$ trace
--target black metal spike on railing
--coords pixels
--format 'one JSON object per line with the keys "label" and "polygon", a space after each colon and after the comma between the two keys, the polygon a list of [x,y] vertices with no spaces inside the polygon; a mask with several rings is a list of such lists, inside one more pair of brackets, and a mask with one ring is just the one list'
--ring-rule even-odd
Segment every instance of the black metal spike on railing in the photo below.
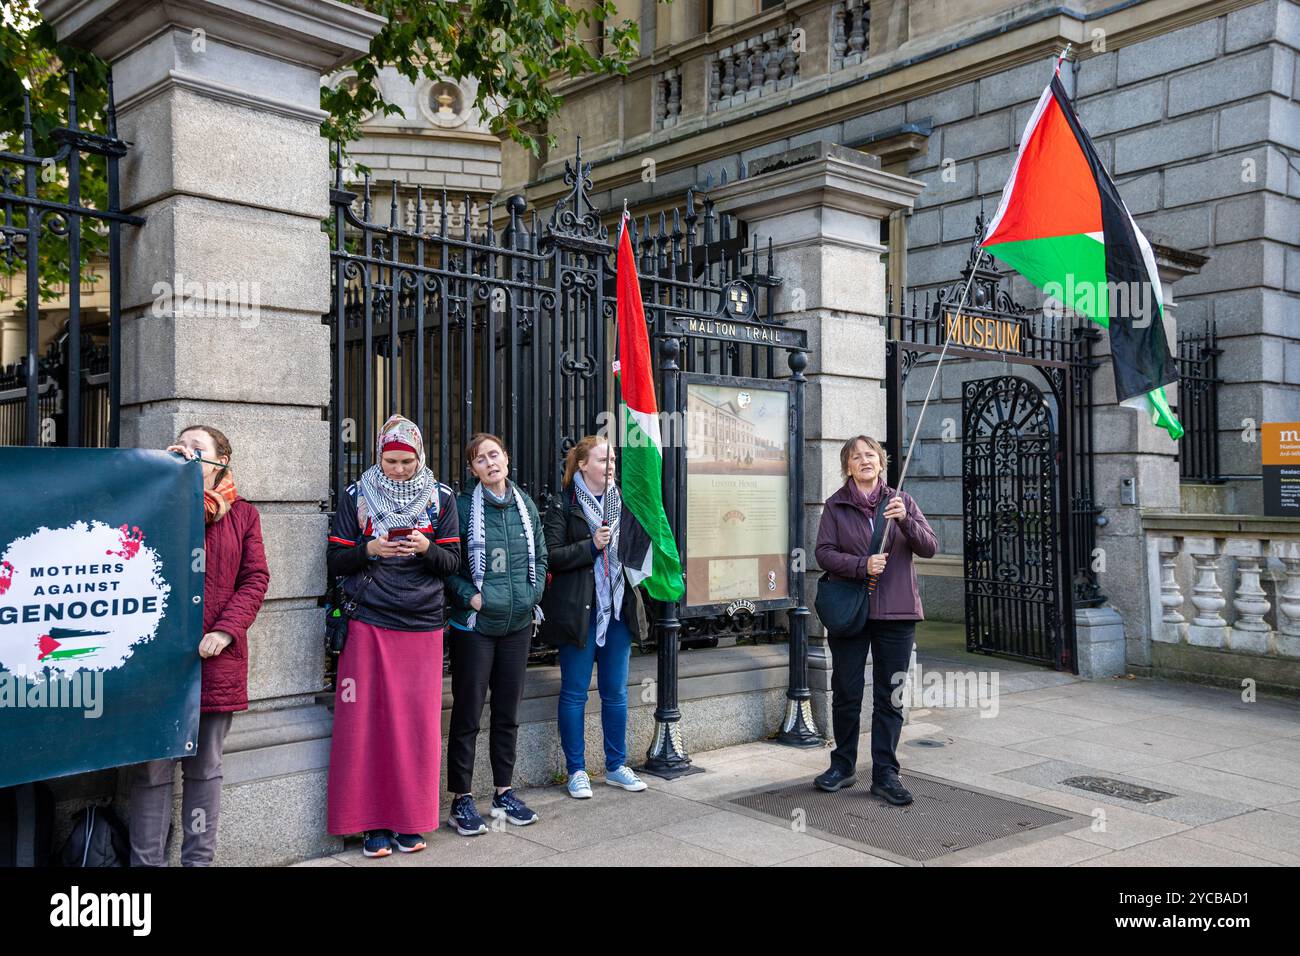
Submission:
{"label": "black metal spike on railing", "polygon": [[418,235],[423,235],[425,230],[425,203],[422,190],[422,185],[417,185],[415,204],[416,217],[415,224],[415,233]]}
{"label": "black metal spike on railing", "polygon": [[399,182],[395,177],[391,182],[390,224],[390,228],[394,230],[398,229],[398,194]]}
{"label": "black metal spike on railing", "polygon": [[30,93],[25,90],[23,96],[23,136],[24,152],[29,154],[34,153],[33,132],[30,103],[31,98]]}
{"label": "black metal spike on railing", "polygon": [[363,193],[363,204],[362,221],[368,223],[371,221],[371,186],[370,173],[364,174]]}
{"label": "black metal spike on railing", "polygon": [[106,110],[107,122],[107,132],[110,137],[115,138],[117,134],[116,123],[116,110],[113,89],[113,76],[111,68],[107,74],[107,106]]}

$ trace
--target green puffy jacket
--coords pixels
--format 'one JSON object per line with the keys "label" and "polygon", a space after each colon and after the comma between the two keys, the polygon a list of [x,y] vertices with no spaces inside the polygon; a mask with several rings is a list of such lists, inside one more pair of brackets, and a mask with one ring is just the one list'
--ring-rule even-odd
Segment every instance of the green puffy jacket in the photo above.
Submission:
{"label": "green puffy jacket", "polygon": [[[520,629],[533,622],[533,607],[540,603],[545,586],[547,571],[547,552],[543,526],[536,505],[527,494],[522,494],[532,525],[535,553],[535,584],[530,586],[528,576],[528,549],[524,526],[513,499],[514,482],[510,482],[506,503],[496,503],[490,494],[484,493],[484,529],[486,552],[486,566],[482,589],[482,608],[477,614],[474,630],[484,635],[501,636]],[[469,522],[473,491],[472,487],[457,496],[457,509],[461,520],[462,558],[460,572],[445,579],[454,605],[450,616],[454,624],[464,627],[472,610],[470,601],[477,592],[471,576],[468,549]],[[505,557],[504,568],[500,560],[503,550]]]}

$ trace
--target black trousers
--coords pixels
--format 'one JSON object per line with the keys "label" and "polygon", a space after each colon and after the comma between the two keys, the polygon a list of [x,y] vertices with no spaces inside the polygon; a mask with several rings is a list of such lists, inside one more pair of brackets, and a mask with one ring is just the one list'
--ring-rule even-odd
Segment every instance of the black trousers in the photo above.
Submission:
{"label": "black trousers", "polygon": [[836,745],[831,757],[832,765],[852,774],[856,768],[860,720],[865,684],[865,668],[869,650],[873,661],[873,702],[871,728],[872,780],[878,782],[889,772],[897,773],[899,769],[896,752],[904,720],[902,706],[894,703],[895,675],[906,676],[914,643],[915,621],[869,620],[864,633],[850,637],[827,637],[832,657],[832,714],[833,734]]}
{"label": "black trousers", "polygon": [[524,688],[526,668],[533,627],[531,623],[500,638],[448,627],[453,693],[447,756],[449,790],[456,794],[472,792],[472,776],[481,717],[487,693],[491,690],[491,711],[489,737],[491,765],[495,787],[510,787],[516,755],[517,715]]}

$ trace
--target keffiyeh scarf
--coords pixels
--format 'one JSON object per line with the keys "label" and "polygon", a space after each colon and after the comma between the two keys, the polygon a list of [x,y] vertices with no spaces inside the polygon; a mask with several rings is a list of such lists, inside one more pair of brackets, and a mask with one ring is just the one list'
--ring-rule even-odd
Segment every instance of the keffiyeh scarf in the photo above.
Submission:
{"label": "keffiyeh scarf", "polygon": [[[475,486],[471,496],[471,504],[466,541],[471,577],[476,588],[481,594],[487,566],[487,558],[484,516],[484,485],[480,482]],[[508,482],[507,495],[513,494],[513,500],[523,526],[528,549],[528,578],[530,586],[535,587],[537,579],[535,545],[533,525],[522,494],[513,482]],[[477,611],[470,611],[465,625],[472,630],[476,627]],[[534,621],[541,620],[540,608],[534,606]]]}
{"label": "keffiyeh scarf", "polygon": [[[378,436],[376,463],[364,472],[358,482],[358,490],[375,537],[384,537],[392,529],[424,526],[426,510],[436,488],[436,480],[425,464],[424,447],[419,427],[402,416],[394,415],[383,426]],[[384,475],[380,461],[385,449],[394,445],[408,446],[418,457],[419,469],[410,480],[398,481]]]}
{"label": "keffiyeh scarf", "polygon": [[[621,498],[616,484],[611,480],[606,487],[606,491],[611,539],[597,557],[594,569],[598,610],[596,637],[596,646],[604,646],[611,610],[615,619],[620,619],[624,593],[624,583],[621,563],[618,558],[619,518],[621,511]],[[593,535],[605,520],[601,503],[590,490],[580,472],[575,472],[573,486],[576,498],[581,507],[583,515]]]}

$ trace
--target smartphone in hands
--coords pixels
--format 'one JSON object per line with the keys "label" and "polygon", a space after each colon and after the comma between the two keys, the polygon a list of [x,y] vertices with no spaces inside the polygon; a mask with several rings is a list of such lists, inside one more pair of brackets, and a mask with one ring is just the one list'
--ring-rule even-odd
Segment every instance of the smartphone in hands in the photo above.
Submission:
{"label": "smartphone in hands", "polygon": [[412,528],[396,528],[390,530],[387,535],[387,540],[391,542],[407,538],[414,529]]}

